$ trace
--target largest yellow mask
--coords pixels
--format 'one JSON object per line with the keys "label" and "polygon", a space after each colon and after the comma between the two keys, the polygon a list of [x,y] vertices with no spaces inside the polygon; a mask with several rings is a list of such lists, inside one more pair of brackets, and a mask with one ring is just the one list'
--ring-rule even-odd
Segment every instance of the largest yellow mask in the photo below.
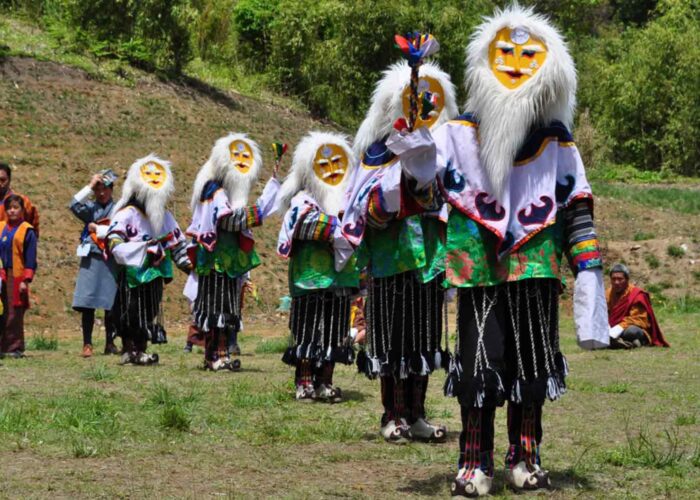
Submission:
{"label": "largest yellow mask", "polygon": [[502,28],[489,45],[489,62],[492,71],[500,83],[509,89],[517,88],[534,76],[541,67],[547,56],[547,48],[542,41],[532,36],[526,28],[519,27],[515,28]]}
{"label": "largest yellow mask", "polygon": [[252,167],[254,160],[254,155],[252,149],[245,141],[239,140],[234,140],[229,146],[230,154],[230,158],[235,168],[245,175]]}
{"label": "largest yellow mask", "polygon": [[[418,96],[426,91],[433,94],[436,99],[435,106],[426,119],[421,119],[422,109],[422,102],[419,98],[418,109],[414,130],[424,126],[430,129],[437,120],[444,107],[444,90],[440,82],[435,78],[424,76],[419,79],[418,88]],[[410,113],[410,86],[407,86],[402,93],[402,104],[404,117],[409,117]]]}
{"label": "largest yellow mask", "polygon": [[167,172],[163,166],[155,162],[148,162],[140,167],[140,171],[141,179],[152,188],[159,189],[165,184],[167,177]]}
{"label": "largest yellow mask", "polygon": [[317,150],[314,159],[313,168],[317,177],[324,182],[332,186],[336,186],[341,183],[347,170],[348,162],[348,156],[343,148],[335,144],[323,144]]}

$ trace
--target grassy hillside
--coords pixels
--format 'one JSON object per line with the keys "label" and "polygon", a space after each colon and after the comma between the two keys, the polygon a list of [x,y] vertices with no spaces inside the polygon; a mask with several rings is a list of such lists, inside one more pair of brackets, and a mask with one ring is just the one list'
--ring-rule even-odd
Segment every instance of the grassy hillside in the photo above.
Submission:
{"label": "grassy hillside", "polygon": [[[82,227],[67,209],[71,196],[89,180],[90,174],[101,168],[109,167],[122,174],[136,158],[155,152],[173,162],[177,190],[172,209],[183,228],[190,224],[188,202],[194,177],[207,156],[215,140],[229,131],[246,132],[261,145],[266,163],[256,195],[269,173],[272,159],[269,144],[276,139],[294,145],[301,135],[314,128],[327,128],[300,112],[206,87],[162,83],[146,74],[139,75],[128,85],[93,80],[84,70],[33,59],[10,57],[0,63],[0,106],[4,115],[0,125],[0,156],[14,164],[13,188],[27,194],[40,209],[42,221],[39,276],[34,287],[37,305],[28,321],[32,326],[66,324],[76,269],[75,246]],[[256,231],[263,264],[254,274],[255,281],[263,284],[264,311],[285,291],[285,266],[274,254],[278,219]],[[180,295],[183,279],[179,276],[167,291],[167,301],[173,316],[182,317],[187,309]]]}
{"label": "grassy hillside", "polygon": [[[157,78],[132,69],[128,79],[119,79],[117,72],[97,66],[92,70],[31,58],[10,56],[0,61],[0,156],[15,165],[13,187],[28,194],[41,211],[42,225],[39,274],[33,290],[36,304],[28,318],[29,331],[41,331],[50,327],[76,325],[70,307],[77,262],[74,252],[81,226],[66,208],[72,195],[99,169],[109,167],[122,174],[135,159],[153,151],[173,161],[177,190],[172,208],[181,226],[189,223],[188,200],[193,179],[215,140],[228,131],[244,131],[261,144],[266,164],[263,178],[269,174],[272,154],[268,146],[275,139],[294,145],[307,130],[329,126],[315,121],[302,111],[224,91],[193,79],[185,83],[160,82]],[[595,185],[600,195],[595,210],[609,261],[622,259],[634,266],[636,279],[671,298],[682,297],[699,289],[697,186],[627,186],[600,182]],[[274,218],[256,233],[263,264],[252,276],[260,288],[260,303],[249,306],[249,313],[268,314],[286,291],[286,265],[275,256],[274,244],[280,219]],[[180,274],[166,292],[166,307],[170,321],[184,322],[188,311],[181,293],[183,278]],[[683,248],[670,255],[669,247]]]}

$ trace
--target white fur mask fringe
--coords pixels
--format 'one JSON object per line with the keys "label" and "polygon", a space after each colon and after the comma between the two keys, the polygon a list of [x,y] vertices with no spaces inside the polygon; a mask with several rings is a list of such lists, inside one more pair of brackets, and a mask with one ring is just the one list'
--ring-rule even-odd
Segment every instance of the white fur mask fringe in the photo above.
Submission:
{"label": "white fur mask fringe", "polygon": [[[360,158],[370,145],[392,133],[394,121],[403,116],[402,93],[409,84],[411,71],[407,61],[402,61],[392,65],[383,73],[383,77],[377,84],[373,93],[371,105],[364,120],[357,131],[354,142],[354,151]],[[427,62],[420,66],[419,76],[427,76],[439,81],[445,92],[444,101],[444,107],[437,120],[431,128],[434,129],[443,123],[456,117],[458,113],[455,88],[448,74],[441,70],[437,64],[432,62]]]}
{"label": "white fur mask fringe", "polygon": [[[503,194],[515,157],[534,125],[548,125],[553,120],[558,120],[571,127],[575,105],[576,82],[576,70],[563,38],[544,16],[535,14],[532,8],[523,8],[516,3],[503,10],[498,10],[476,29],[466,51],[466,84],[468,91],[467,110],[475,114],[479,122],[480,158],[497,198]],[[501,84],[491,70],[488,57],[489,45],[500,29],[523,27],[544,43],[548,51],[545,61],[533,77],[512,91]]]}
{"label": "white fur mask fringe", "polygon": [[[280,190],[279,197],[281,210],[286,212],[292,198],[299,192],[304,190],[317,202],[326,214],[337,216],[344,205],[344,197],[347,184],[352,177],[352,172],[355,167],[356,161],[346,136],[341,134],[328,132],[312,131],[301,140],[295,149],[291,169]],[[348,160],[347,169],[341,183],[335,186],[329,185],[318,178],[313,169],[314,159],[318,148],[324,144],[333,144],[341,147],[346,153]]]}
{"label": "white fur mask fringe", "polygon": [[[113,212],[115,213],[127,205],[132,198],[143,205],[148,219],[155,233],[151,237],[159,237],[162,229],[168,201],[174,192],[174,178],[171,168],[171,163],[158,157],[153,153],[134,162],[128,170],[127,177],[122,189],[122,196],[115,206]],[[159,189],[155,189],[142,180],[140,168],[150,162],[156,163],[164,167],[166,174],[165,182]]]}
{"label": "white fur mask fringe", "polygon": [[[247,205],[249,193],[255,183],[262,168],[262,155],[257,143],[248,138],[247,134],[235,133],[229,133],[228,135],[217,140],[212,150],[209,158],[201,168],[195,180],[191,202],[191,207],[193,211],[199,202],[204,187],[208,181],[215,180],[221,183],[228,196],[229,202],[234,209]],[[253,156],[253,163],[251,169],[245,174],[240,172],[233,164],[229,147],[233,141],[241,141],[246,143],[251,149]]]}

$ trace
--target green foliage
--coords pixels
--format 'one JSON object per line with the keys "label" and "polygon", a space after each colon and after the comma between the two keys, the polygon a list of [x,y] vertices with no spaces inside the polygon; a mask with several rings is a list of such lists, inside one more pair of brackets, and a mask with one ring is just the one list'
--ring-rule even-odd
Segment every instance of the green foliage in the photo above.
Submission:
{"label": "green foliage", "polygon": [[199,401],[200,397],[198,393],[192,390],[188,393],[184,395],[180,395],[168,386],[161,383],[157,383],[151,388],[148,400],[148,404],[159,408],[158,419],[159,424],[165,431],[172,430],[182,432],[186,432],[190,430],[192,423],[192,410],[194,405]]}
{"label": "green foliage", "polygon": [[288,348],[289,342],[287,338],[275,338],[273,339],[266,339],[261,342],[256,346],[255,351],[257,354],[274,353],[283,353]]}
{"label": "green foliage", "polygon": [[99,382],[110,380],[115,378],[116,374],[114,370],[110,368],[104,363],[100,362],[100,363],[95,364],[83,372],[82,377],[87,380],[91,380]]}
{"label": "green foliage", "polygon": [[677,187],[652,187],[640,185],[600,182],[593,182],[593,190],[596,195],[623,200],[654,208],[665,208],[681,214],[694,215],[700,214],[700,197],[697,189]]}
{"label": "green foliage", "polygon": [[612,31],[597,40],[592,51],[584,55],[583,63],[588,70],[582,72],[581,101],[589,105],[597,128],[614,142],[611,161],[653,171],[665,170],[684,175],[697,174],[700,163],[700,117],[697,112],[700,107],[700,67],[697,63],[700,58],[700,9],[694,0],[662,0],[655,12],[656,17],[640,29],[626,29],[620,34]]}
{"label": "green foliage", "polygon": [[681,426],[696,425],[697,421],[697,418],[695,414],[681,414],[676,417],[675,423],[677,426]]}
{"label": "green foliage", "polygon": [[652,254],[646,254],[644,257],[645,261],[646,261],[650,268],[655,269],[659,267],[660,266],[660,262],[656,255]]}
{"label": "green foliage", "polygon": [[[297,96],[316,117],[329,118],[346,127],[355,128],[364,116],[375,84],[384,69],[401,58],[393,43],[393,34],[416,30],[431,31],[442,44],[436,59],[451,76],[458,90],[458,102],[463,102],[464,49],[477,23],[505,2],[445,0],[203,0],[0,0],[0,8],[40,22],[52,35],[61,51],[89,53],[101,58],[114,58],[143,68],[177,74],[186,69],[217,84],[233,83],[237,90],[259,96],[263,88]],[[653,181],[700,173],[700,91],[700,6],[696,0],[527,0],[523,2],[550,16],[566,37],[579,72],[579,113],[575,135],[584,161],[592,178],[625,181],[630,179]]]}
{"label": "green foliage", "polygon": [[627,443],[615,449],[605,452],[604,457],[606,462],[612,465],[626,467],[648,467],[658,469],[662,469],[675,466],[683,460],[684,453],[682,449],[677,434],[666,430],[664,443],[656,441],[646,431],[641,431],[635,436],[627,435]]}
{"label": "green foliage", "polygon": [[682,247],[674,245],[669,245],[667,248],[667,254],[672,257],[677,258],[679,258],[685,255],[685,251]]}
{"label": "green foliage", "polygon": [[633,240],[636,241],[641,241],[653,239],[655,238],[655,234],[650,232],[641,231],[634,233]]}
{"label": "green foliage", "polygon": [[42,334],[36,334],[28,339],[27,344],[27,350],[48,351],[54,351],[58,349],[58,339],[54,336],[46,337]]}

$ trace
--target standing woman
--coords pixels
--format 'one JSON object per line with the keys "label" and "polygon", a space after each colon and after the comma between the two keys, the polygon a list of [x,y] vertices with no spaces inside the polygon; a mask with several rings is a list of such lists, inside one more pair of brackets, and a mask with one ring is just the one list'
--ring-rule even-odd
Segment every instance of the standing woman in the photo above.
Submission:
{"label": "standing woman", "polygon": [[29,305],[29,284],[32,280],[37,266],[37,238],[36,233],[30,224],[24,221],[24,199],[16,194],[10,194],[4,201],[4,208],[7,215],[7,221],[0,221],[0,256],[3,266],[0,275],[3,283],[1,296],[4,311],[0,319],[0,353],[4,356],[16,358],[24,357],[25,344],[24,339],[24,314]]}
{"label": "standing woman", "polygon": [[[110,313],[116,293],[115,266],[113,258],[106,259],[104,240],[109,226],[109,218],[114,204],[112,199],[113,185],[116,177],[111,170],[105,170],[93,176],[89,184],[79,191],[73,198],[69,207],[73,214],[85,224],[76,254],[81,258],[79,271],[74,294],[72,308],[82,314],[83,357],[91,357],[93,353],[92,336],[96,309],[103,309],[105,313],[105,347],[104,354],[118,354],[118,350],[114,344],[114,328]],[[88,199],[92,193],[95,198],[94,202]]]}

